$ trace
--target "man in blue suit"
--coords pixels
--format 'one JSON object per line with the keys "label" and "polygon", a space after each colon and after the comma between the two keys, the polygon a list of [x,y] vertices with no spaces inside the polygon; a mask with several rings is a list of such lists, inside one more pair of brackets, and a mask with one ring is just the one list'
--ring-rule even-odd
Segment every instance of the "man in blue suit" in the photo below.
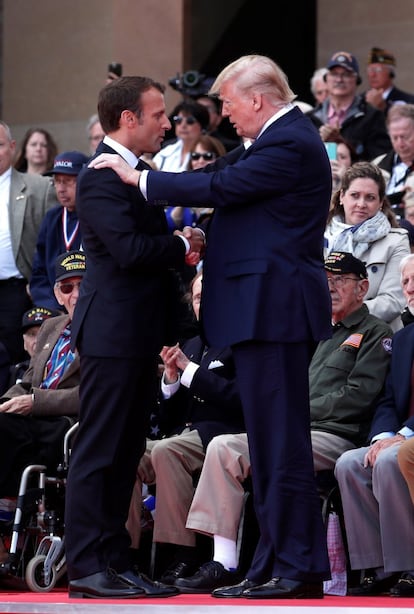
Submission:
{"label": "man in blue suit", "polygon": [[[177,590],[152,581],[133,569],[129,560],[130,539],[125,526],[138,463],[145,446],[150,414],[156,395],[158,355],[163,345],[175,343],[177,339],[171,321],[174,312],[172,267],[184,267],[186,251],[199,251],[203,244],[199,233],[189,238],[169,234],[163,210],[149,207],[137,190],[125,185],[111,169],[99,174],[86,168],[77,177],[77,208],[84,250],[89,264],[73,319],[72,342],[79,350],[81,361],[80,404],[80,423],[71,457],[67,488],[65,541],[70,596],[119,598],[134,597],[141,595],[166,596],[177,594]],[[163,86],[146,77],[122,77],[105,86],[99,94],[98,111],[105,137],[97,152],[118,152],[133,166],[148,167],[138,158],[145,152],[157,152],[166,131],[171,127],[165,111]]]}
{"label": "man in blue suit", "polygon": [[95,168],[113,167],[125,182],[139,187],[150,204],[164,206],[175,203],[187,206],[201,204],[215,208],[207,236],[201,309],[201,320],[208,345],[232,346],[250,448],[255,505],[261,536],[247,577],[239,584],[216,591],[215,596],[259,598],[323,598],[322,582],[330,576],[325,533],[314,477],[310,433],[308,367],[316,342],[331,336],[330,299],[323,262],[322,244],[331,191],[331,174],[325,148],[314,126],[292,102],[295,97],[284,74],[272,60],[264,56],[251,55],[242,57],[224,68],[212,85],[211,92],[220,95],[223,116],[229,118],[239,136],[252,142],[249,147],[234,150],[204,171],[178,174],[151,171],[140,173],[127,166],[119,157],[101,156],[93,162]]}
{"label": "man in blue suit", "polygon": [[414,303],[414,253],[402,258],[400,265],[402,287],[408,307],[408,324],[393,336],[390,370],[386,380],[384,393],[376,408],[368,440],[371,445],[346,452],[337,461],[335,471],[341,493],[351,569],[363,570],[361,584],[348,590],[349,594],[359,596],[374,596],[390,590],[391,595],[398,597],[414,597],[414,511],[407,484],[398,466],[398,455],[403,443],[414,438],[414,407],[413,384],[414,336],[413,316]]}

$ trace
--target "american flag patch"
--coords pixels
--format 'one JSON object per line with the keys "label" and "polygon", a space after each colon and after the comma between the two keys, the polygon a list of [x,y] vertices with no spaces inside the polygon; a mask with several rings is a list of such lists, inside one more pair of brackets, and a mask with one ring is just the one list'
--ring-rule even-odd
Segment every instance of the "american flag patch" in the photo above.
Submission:
{"label": "american flag patch", "polygon": [[363,334],[359,333],[355,333],[351,335],[340,345],[345,346],[350,346],[354,347],[359,348],[363,338]]}

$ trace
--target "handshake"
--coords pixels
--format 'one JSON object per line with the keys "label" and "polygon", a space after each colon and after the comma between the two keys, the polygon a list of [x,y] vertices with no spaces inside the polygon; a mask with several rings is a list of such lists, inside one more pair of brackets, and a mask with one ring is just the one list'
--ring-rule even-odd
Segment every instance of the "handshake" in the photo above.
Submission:
{"label": "handshake", "polygon": [[189,241],[190,248],[189,252],[186,254],[185,261],[187,265],[193,266],[197,265],[204,256],[205,248],[205,236],[203,231],[199,228],[194,228],[189,226],[185,226],[182,231],[178,230],[174,231],[174,235],[180,235],[187,239],[188,243]]}

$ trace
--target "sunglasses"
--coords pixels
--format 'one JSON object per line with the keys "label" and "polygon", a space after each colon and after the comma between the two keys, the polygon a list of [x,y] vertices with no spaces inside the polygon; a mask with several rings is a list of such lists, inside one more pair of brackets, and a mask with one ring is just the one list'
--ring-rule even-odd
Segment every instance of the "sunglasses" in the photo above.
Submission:
{"label": "sunglasses", "polygon": [[198,122],[197,121],[193,116],[185,116],[187,117],[179,116],[174,116],[173,119],[174,123],[178,125],[180,125],[183,121],[189,125],[192,125]]}
{"label": "sunglasses", "polygon": [[61,282],[57,284],[59,289],[63,294],[67,295],[73,292],[73,291],[75,287],[79,289],[81,284],[80,280],[79,282]]}
{"label": "sunglasses", "polygon": [[201,158],[205,161],[209,161],[215,158],[216,154],[212,152],[200,153],[196,152],[192,152],[191,155],[191,159],[194,160],[198,160]]}

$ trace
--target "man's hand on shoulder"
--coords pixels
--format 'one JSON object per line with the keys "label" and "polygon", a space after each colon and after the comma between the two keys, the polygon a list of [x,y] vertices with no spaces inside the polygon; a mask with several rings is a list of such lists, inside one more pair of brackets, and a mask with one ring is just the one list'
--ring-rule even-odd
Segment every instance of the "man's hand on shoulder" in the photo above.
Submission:
{"label": "man's hand on shoulder", "polygon": [[97,169],[110,168],[115,171],[123,182],[132,185],[138,186],[138,184],[141,172],[131,167],[122,157],[117,154],[102,153],[88,163],[88,167]]}

